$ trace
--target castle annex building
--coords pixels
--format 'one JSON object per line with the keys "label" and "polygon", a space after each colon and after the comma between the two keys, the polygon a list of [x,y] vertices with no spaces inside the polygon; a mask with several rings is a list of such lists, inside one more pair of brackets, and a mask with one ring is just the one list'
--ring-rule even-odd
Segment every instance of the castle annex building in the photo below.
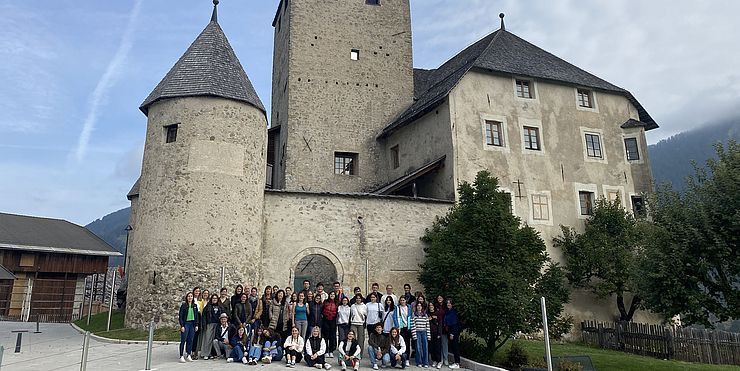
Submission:
{"label": "castle annex building", "polygon": [[[218,22],[215,6],[211,21],[140,107],[148,119],[141,176],[127,196],[132,203],[126,324],[139,327],[151,319],[173,324],[182,294],[196,285],[218,288],[224,266],[226,284],[291,285],[306,278],[316,281],[340,280],[346,287],[360,286],[365,293],[372,282],[417,285],[417,270],[424,257],[421,236],[437,216],[444,215],[455,202],[457,185],[486,169],[499,179],[503,189],[511,194],[512,212],[537,229],[550,248],[560,225],[582,226],[598,197],[619,198],[627,208],[643,212],[641,193],[650,190],[652,180],[644,132],[659,127],[630,92],[599,78],[506,31],[502,17],[501,28],[470,45],[435,70],[413,69],[409,0],[282,0],[275,14],[271,126],[267,127],[267,113]],[[594,304],[594,297],[576,295],[569,309],[572,315],[611,319],[611,306]],[[559,260],[559,252],[549,248],[551,256]]]}

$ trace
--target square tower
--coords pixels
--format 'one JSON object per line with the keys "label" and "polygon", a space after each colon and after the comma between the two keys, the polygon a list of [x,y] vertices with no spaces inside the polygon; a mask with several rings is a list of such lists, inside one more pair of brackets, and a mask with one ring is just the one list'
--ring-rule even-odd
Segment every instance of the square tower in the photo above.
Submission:
{"label": "square tower", "polygon": [[272,98],[272,125],[268,155],[268,167],[272,166],[272,187],[281,189],[326,192],[360,192],[367,191],[387,180],[385,159],[375,138],[387,124],[413,102],[413,69],[411,28],[409,0],[281,0],[274,21],[274,56]]}

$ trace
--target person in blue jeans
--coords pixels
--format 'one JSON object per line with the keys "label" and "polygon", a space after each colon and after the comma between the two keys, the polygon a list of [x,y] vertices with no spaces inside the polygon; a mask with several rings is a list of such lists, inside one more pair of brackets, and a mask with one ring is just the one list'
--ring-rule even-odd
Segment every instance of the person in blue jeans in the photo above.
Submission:
{"label": "person in blue jeans", "polygon": [[390,364],[390,356],[389,352],[390,342],[388,337],[383,332],[383,323],[381,322],[375,324],[373,333],[371,333],[368,339],[368,354],[373,370],[378,370],[378,361],[381,361],[384,369],[386,365]]}
{"label": "person in blue jeans", "polygon": [[[178,317],[180,326],[181,336],[179,350],[180,357],[179,362],[183,363],[192,361],[190,354],[192,353],[195,334],[198,329],[198,325],[200,322],[200,312],[197,303],[194,302],[194,297],[192,292],[188,292],[185,296],[184,302],[181,304]],[[187,358],[183,355],[187,353]]]}
{"label": "person in blue jeans", "polygon": [[428,344],[431,339],[430,320],[422,302],[417,301],[411,322],[411,333],[416,345],[415,360],[417,366],[425,368],[429,368],[429,357]]}
{"label": "person in blue jeans", "polygon": [[245,355],[248,344],[248,338],[244,327],[239,327],[236,333],[230,340],[230,344],[232,348],[231,352],[227,361],[229,363],[234,362],[234,360],[241,360],[244,365],[248,363],[247,359]]}
{"label": "person in blue jeans", "polygon": [[268,328],[263,328],[262,334],[265,339],[262,349],[262,363],[269,364],[273,361],[278,361],[282,359],[283,355],[282,345],[280,336],[274,331]]}
{"label": "person in blue jeans", "polygon": [[248,356],[248,365],[256,365],[258,361],[262,358],[263,354],[262,353],[265,343],[267,340],[263,333],[264,328],[258,327],[254,332],[252,337],[250,350]]}

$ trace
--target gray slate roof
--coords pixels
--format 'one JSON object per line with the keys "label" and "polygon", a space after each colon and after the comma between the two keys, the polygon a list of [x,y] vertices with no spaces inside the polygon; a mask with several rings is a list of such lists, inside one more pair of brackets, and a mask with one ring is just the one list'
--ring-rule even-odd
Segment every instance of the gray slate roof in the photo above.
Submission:
{"label": "gray slate roof", "polygon": [[231,99],[248,103],[265,112],[265,109],[254,88],[218,23],[214,19],[205,28],[183,55],[139,107],[147,115],[149,106],[162,99],[181,97],[206,96],[213,96]]}
{"label": "gray slate roof", "polygon": [[409,107],[383,130],[379,137],[384,137],[397,129],[414,121],[440,105],[467,72],[473,69],[496,73],[530,77],[621,94],[625,96],[637,107],[640,120],[647,124],[647,130],[659,127],[635,98],[629,92],[567,62],[503,29],[500,29],[486,36],[460,52],[435,70],[414,70],[414,81],[415,101]]}
{"label": "gray slate roof", "polygon": [[114,248],[85,228],[64,220],[0,213],[0,249],[7,249],[27,251],[35,251],[74,254],[110,256],[122,256]]}
{"label": "gray slate roof", "polygon": [[138,177],[136,181],[130,190],[127,194],[127,199],[130,200],[134,198],[135,197],[139,196],[140,180]]}

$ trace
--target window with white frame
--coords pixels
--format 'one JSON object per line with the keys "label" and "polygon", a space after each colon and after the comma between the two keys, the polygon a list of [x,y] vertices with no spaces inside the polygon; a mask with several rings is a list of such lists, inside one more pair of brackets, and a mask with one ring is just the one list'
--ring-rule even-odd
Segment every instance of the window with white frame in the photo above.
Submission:
{"label": "window with white frame", "polygon": [[524,144],[524,149],[535,150],[541,150],[539,128],[527,126],[523,126]]}
{"label": "window with white frame", "polygon": [[532,83],[530,80],[516,79],[515,83],[516,85],[516,93],[517,97],[522,98],[533,99],[534,97]]}
{"label": "window with white frame", "polygon": [[602,151],[602,147],[600,141],[600,135],[595,133],[585,133],[586,152],[588,157],[602,159],[603,157]]}
{"label": "window with white frame", "polygon": [[627,159],[627,160],[632,161],[636,161],[640,160],[637,138],[625,138],[624,141]]}
{"label": "window with white frame", "polygon": [[577,101],[579,106],[585,108],[594,108],[593,99],[593,93],[591,90],[583,89],[577,89]]}
{"label": "window with white frame", "polygon": [[593,215],[594,199],[594,192],[586,191],[579,191],[580,215],[584,216],[588,216]]}
{"label": "window with white frame", "polygon": [[544,194],[531,194],[532,208],[532,218],[535,220],[550,220],[549,203],[548,196]]}
{"label": "window with white frame", "polygon": [[504,139],[503,128],[502,123],[497,121],[485,120],[485,128],[486,144],[492,146],[496,146],[500,147],[504,146]]}

